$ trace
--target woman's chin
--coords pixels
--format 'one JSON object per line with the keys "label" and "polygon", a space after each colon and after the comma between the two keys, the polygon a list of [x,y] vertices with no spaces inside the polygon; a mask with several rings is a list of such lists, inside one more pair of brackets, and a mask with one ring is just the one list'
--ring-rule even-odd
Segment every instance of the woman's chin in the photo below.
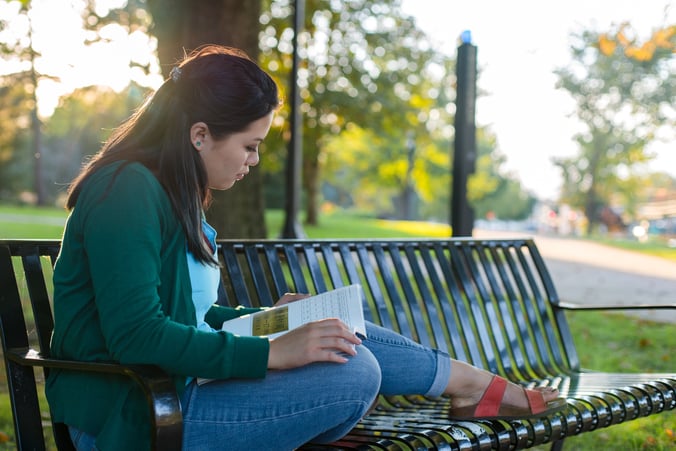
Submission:
{"label": "woman's chin", "polygon": [[211,184],[210,183],[209,188],[213,190],[217,190],[221,191],[230,189],[231,188],[235,185],[236,181],[237,180],[227,180],[229,181],[224,181],[220,183],[216,184]]}

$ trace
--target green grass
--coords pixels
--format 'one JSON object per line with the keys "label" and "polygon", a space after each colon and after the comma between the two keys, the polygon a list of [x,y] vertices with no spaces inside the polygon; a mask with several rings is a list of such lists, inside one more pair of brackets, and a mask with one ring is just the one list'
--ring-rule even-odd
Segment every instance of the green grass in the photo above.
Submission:
{"label": "green grass", "polygon": [[49,218],[57,218],[65,220],[67,213],[66,208],[52,207],[43,207],[23,205],[17,206],[14,205],[0,204],[0,216],[5,215],[32,216],[38,224]]}
{"label": "green grass", "polygon": [[67,216],[67,212],[63,209],[51,207],[32,207],[0,206],[0,239],[22,238],[31,239],[59,239],[62,235],[63,229]]}
{"label": "green grass", "polygon": [[[568,312],[572,335],[575,339],[582,366],[599,371],[616,372],[675,372],[676,362],[676,325],[651,322],[617,313],[593,312]],[[637,420],[565,439],[565,451],[598,449],[607,450],[667,450],[676,448],[676,411]],[[386,221],[345,214],[334,213],[322,217],[320,227],[303,226],[304,232],[312,238],[433,237],[448,237],[451,231],[447,225],[432,224],[416,222]],[[61,238],[62,226],[53,222],[65,222],[66,212],[61,209],[0,206],[0,238]],[[7,391],[3,373],[0,377],[0,450],[14,449],[14,444],[4,438],[13,436]],[[621,242],[594,239],[598,242],[676,260],[676,251],[658,243]],[[285,218],[280,210],[265,213],[270,237],[277,236]],[[547,450],[549,446],[539,446],[535,450]]]}
{"label": "green grass", "polygon": [[[409,221],[393,221],[370,218],[352,214],[347,214],[340,212],[325,215],[321,217],[319,226],[302,225],[302,229],[308,237],[315,239],[333,238],[337,239],[342,238],[397,238],[414,237],[445,238],[451,235],[450,225],[443,224]],[[268,233],[271,238],[278,236],[284,222],[283,212],[278,210],[266,212],[266,222],[268,229]]]}

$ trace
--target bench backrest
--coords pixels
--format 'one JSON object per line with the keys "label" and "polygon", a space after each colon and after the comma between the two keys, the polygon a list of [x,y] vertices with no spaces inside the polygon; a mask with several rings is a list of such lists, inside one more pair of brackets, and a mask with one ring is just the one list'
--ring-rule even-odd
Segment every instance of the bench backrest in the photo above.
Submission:
{"label": "bench backrest", "polygon": [[219,241],[223,268],[222,303],[232,305],[269,306],[285,292],[315,293],[358,282],[365,288],[366,319],[393,329],[426,345],[437,347],[464,361],[514,379],[541,378],[579,368],[579,364],[564,314],[557,308],[558,298],[545,264],[533,241],[529,239],[502,240],[447,239],[446,240],[319,240]]}

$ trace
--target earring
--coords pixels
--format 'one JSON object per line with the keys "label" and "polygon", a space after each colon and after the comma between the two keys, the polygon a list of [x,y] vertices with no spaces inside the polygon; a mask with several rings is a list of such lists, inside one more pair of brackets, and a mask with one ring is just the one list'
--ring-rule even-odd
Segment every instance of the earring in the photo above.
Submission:
{"label": "earring", "polygon": [[200,147],[201,145],[201,141],[196,141],[195,144],[196,147]]}

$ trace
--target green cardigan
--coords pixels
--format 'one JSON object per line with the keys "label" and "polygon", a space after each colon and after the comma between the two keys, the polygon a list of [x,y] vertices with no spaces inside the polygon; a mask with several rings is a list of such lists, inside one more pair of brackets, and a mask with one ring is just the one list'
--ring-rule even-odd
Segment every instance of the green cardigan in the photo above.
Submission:
{"label": "green cardigan", "polygon": [[[68,219],[54,273],[54,306],[55,324],[51,348],[53,357],[86,361],[119,362],[125,364],[155,364],[174,376],[177,390],[182,394],[187,376],[221,379],[236,378],[262,378],[266,375],[269,346],[267,338],[237,336],[224,332],[205,332],[197,329],[186,255],[186,239],[165,191],[151,172],[139,163],[128,164],[115,174],[121,164],[117,163],[97,171],[86,183],[73,210]],[[54,420],[74,426],[97,437],[97,447],[102,451],[125,449],[142,450],[150,447],[149,411],[141,390],[127,377],[60,370],[50,372],[46,386],[46,392]],[[253,309],[236,309],[213,306],[206,319],[217,330],[224,320],[248,313]]]}

